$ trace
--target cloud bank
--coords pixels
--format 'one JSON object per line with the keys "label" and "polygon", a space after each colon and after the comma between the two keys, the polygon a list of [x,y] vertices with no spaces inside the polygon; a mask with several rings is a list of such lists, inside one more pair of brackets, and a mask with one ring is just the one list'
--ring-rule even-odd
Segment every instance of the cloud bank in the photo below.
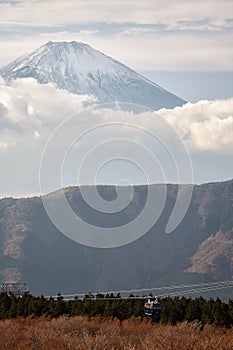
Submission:
{"label": "cloud bank", "polygon": [[[70,116],[82,110],[85,103],[90,102],[95,102],[94,98],[90,96],[75,95],[63,90],[59,90],[51,84],[43,85],[37,83],[33,78],[16,80],[11,85],[7,85],[2,79],[0,86],[0,132],[1,136],[0,147],[1,152],[6,151],[8,147],[16,146],[20,142],[26,137],[36,143],[40,139],[45,139],[54,129],[58,124]],[[144,118],[143,125],[150,130],[156,130],[156,125],[154,121],[158,115],[166,120],[171,126],[175,128],[184,142],[191,152],[213,151],[219,153],[228,153],[233,151],[233,97],[232,99],[211,101],[205,100],[194,103],[188,103],[183,106],[172,109],[164,109],[154,112],[148,112],[140,114],[140,119]],[[110,122],[117,119],[128,122],[137,116],[119,111],[110,113],[100,109],[96,116],[102,122]],[[89,119],[80,121],[85,124],[88,129]]]}
{"label": "cloud bank", "polygon": [[178,107],[172,110],[163,109],[159,111],[160,116],[164,117],[172,126],[176,128],[185,143],[191,152],[211,151],[218,153],[227,153],[231,154],[233,150],[233,97],[232,99],[211,101],[205,100],[194,103],[188,103],[180,108]]}
{"label": "cloud bank", "polygon": [[31,142],[34,144],[48,137],[56,125],[73,113],[83,109],[83,104],[94,100],[92,96],[75,95],[63,90],[56,89],[54,85],[50,84],[44,85],[39,84],[36,80],[29,78],[27,79],[21,79],[14,81],[11,85],[7,85],[3,79],[0,80],[0,151],[5,152],[10,147],[17,147],[18,143]]}
{"label": "cloud bank", "polygon": [[[59,156],[67,142],[72,143],[71,134],[76,132],[86,134],[78,142],[71,144],[67,150],[66,160],[67,166],[64,172],[65,181],[61,185],[77,184],[77,167],[89,153],[94,151],[107,139],[113,140],[123,138],[130,139],[130,146],[137,156],[137,148],[140,144],[145,148],[151,149],[161,168],[167,182],[177,182],[176,165],[170,165],[170,155],[166,153],[158,140],[162,138],[173,153],[172,141],[176,139],[188,150],[192,161],[195,183],[217,180],[228,179],[232,177],[233,169],[232,153],[233,149],[233,98],[225,100],[203,101],[178,107],[172,110],[164,109],[155,112],[146,110],[140,114],[117,108],[113,110],[105,106],[90,111],[83,108],[85,103],[95,103],[94,97],[74,95],[62,90],[58,90],[52,84],[42,85],[38,84],[35,79],[18,79],[8,86],[2,79],[0,83],[0,124],[1,196],[19,196],[39,193],[39,173],[41,158],[48,140],[61,123],[66,122],[70,116],[75,115],[74,121],[67,127],[60,126],[61,135],[58,143],[53,145],[55,151],[54,160]],[[118,177],[123,178],[132,177],[131,182],[141,183],[142,179],[141,172],[134,168],[130,162],[122,161],[117,164],[113,162],[104,165],[106,172],[100,176],[99,183],[117,183]],[[89,131],[94,122],[98,125],[105,125],[111,123],[123,123],[123,128],[114,129],[114,127],[102,128],[96,128],[93,133]],[[161,169],[153,171],[153,182],[161,182]],[[150,133],[158,136],[156,142],[148,137]],[[136,123],[140,128],[131,128],[127,125]],[[121,149],[117,146],[112,153]],[[179,160],[182,164],[182,153]],[[95,156],[94,161],[99,157]]]}

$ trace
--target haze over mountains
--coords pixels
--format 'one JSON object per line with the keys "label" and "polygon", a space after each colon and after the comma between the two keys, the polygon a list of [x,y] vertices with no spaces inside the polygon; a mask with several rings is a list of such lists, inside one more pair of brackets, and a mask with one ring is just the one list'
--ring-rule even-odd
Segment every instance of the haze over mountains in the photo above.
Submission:
{"label": "haze over mountains", "polygon": [[[26,281],[33,293],[55,294],[59,291],[63,293],[74,293],[90,291],[99,291],[154,287],[160,285],[229,280],[233,278],[233,259],[232,255],[233,247],[233,181],[218,183],[212,183],[194,187],[193,197],[187,214],[182,222],[172,234],[165,234],[165,228],[176,198],[178,187],[174,185],[169,185],[166,203],[162,214],[157,223],[141,238],[131,244],[122,247],[109,249],[97,249],[83,246],[68,239],[55,228],[49,219],[43,207],[41,198],[15,199],[11,198],[0,200],[0,243],[1,279],[7,281]],[[146,186],[135,186],[132,202],[122,212],[115,214],[102,214],[96,210],[92,210],[84,203],[79,187],[70,187],[64,191],[71,206],[84,220],[101,227],[111,227],[127,223],[133,219],[143,208],[146,200],[147,190]],[[100,186],[99,191],[104,198],[115,198],[115,188],[110,186]],[[51,200],[56,204],[62,192],[58,191],[50,195]],[[159,185],[153,185],[153,191],[157,191]],[[229,296],[227,289],[222,296]],[[89,190],[94,192],[95,188]]]}
{"label": "haze over mountains", "polygon": [[25,55],[17,59],[0,70],[0,75],[7,81],[20,78],[35,78],[40,84],[52,83],[60,89],[64,89],[75,94],[86,94],[96,97],[97,103],[124,102],[138,104],[154,110],[162,108],[172,108],[183,105],[185,101],[162,88],[136,72],[117,61],[86,44],[74,41],[70,42],[54,42],[50,41],[33,52]]}

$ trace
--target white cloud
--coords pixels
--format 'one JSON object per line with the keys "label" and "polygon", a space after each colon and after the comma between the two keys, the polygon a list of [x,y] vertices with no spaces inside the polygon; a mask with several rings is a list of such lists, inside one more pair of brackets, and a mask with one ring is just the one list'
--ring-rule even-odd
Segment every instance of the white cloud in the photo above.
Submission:
{"label": "white cloud", "polygon": [[[47,137],[59,123],[83,109],[83,103],[89,101],[95,101],[95,99],[89,96],[75,95],[63,90],[58,90],[51,84],[42,85],[38,83],[30,77],[29,79],[18,79],[7,86],[1,79],[0,90],[0,128],[2,149],[6,150],[7,140],[10,146],[16,145],[18,140],[24,140],[25,135],[32,135],[32,139],[38,139],[44,135]],[[232,152],[233,146],[233,98],[225,100],[208,101],[206,100],[195,103],[188,103],[183,106],[171,110],[167,109],[162,109],[156,112],[147,113],[139,118],[145,118],[142,124],[152,130],[155,128],[154,119],[158,115],[168,121],[178,131],[180,136],[190,149],[190,151],[199,151]],[[117,118],[121,121],[128,120],[136,116],[121,111],[112,113],[102,111],[97,115],[101,122],[105,122],[113,120]],[[84,118],[82,121],[88,129],[89,120]]]}
{"label": "white cloud", "polygon": [[80,111],[84,102],[92,100],[90,96],[73,95],[65,91],[56,89],[52,84],[41,85],[33,79],[21,79],[13,81],[11,85],[7,85],[1,78],[0,85],[0,133],[1,137],[0,146],[0,150],[5,152],[8,147],[17,146],[17,142],[25,142],[25,138],[29,142],[33,142],[42,136],[47,137],[55,126],[65,119],[71,114]]}
{"label": "white cloud", "polygon": [[229,20],[228,18],[222,19],[215,19],[217,18],[211,19],[206,19],[205,18],[195,21],[188,21],[184,20],[178,21],[173,21],[175,22],[169,24],[166,29],[168,30],[177,31],[207,31],[205,32],[212,31],[217,31],[219,32],[225,30],[232,30],[233,28],[233,20]]}
{"label": "white cloud", "polygon": [[64,24],[83,23],[137,23],[142,24],[169,23],[170,21],[189,20],[198,20],[201,18],[228,18],[231,13],[233,8],[232,1],[226,0],[219,1],[217,0],[210,0],[206,1],[198,0],[191,2],[187,0],[179,0],[175,2],[172,0],[165,1],[161,0],[146,0],[142,1],[138,0],[121,0],[116,2],[99,0],[69,0],[65,1],[59,0],[49,0],[35,1],[23,0],[14,4],[2,3],[0,6],[1,16],[6,24],[8,23],[42,25],[52,26]]}
{"label": "white cloud", "polygon": [[172,126],[176,128],[191,152],[210,151],[220,153],[232,154],[233,148],[233,98],[227,100],[205,101],[200,101],[194,104],[188,103],[180,108],[178,107],[172,110],[163,109],[158,113],[167,120]]}
{"label": "white cloud", "polygon": [[[83,102],[89,101],[90,97],[74,95],[62,90],[58,90],[52,85],[41,85],[32,79],[22,79],[14,82],[8,87],[2,80],[0,86],[0,139],[1,179],[0,193],[19,195],[39,192],[38,178],[40,161],[44,147],[52,133],[59,124],[71,115],[78,113],[76,118],[69,128],[65,129],[59,144],[54,145],[57,149],[54,160],[66,142],[71,140],[70,133],[88,131],[95,121],[98,125],[116,121],[123,123],[137,123],[144,129],[163,138],[166,142],[171,143],[170,135],[175,133],[170,131],[177,130],[178,139],[188,148],[193,162],[196,182],[227,178],[232,177],[233,123],[233,99],[210,101],[200,101],[194,104],[188,103],[182,107],[178,107],[172,110],[163,109],[156,112],[145,112],[139,115],[120,110],[113,110],[104,109],[78,114],[82,109]],[[74,169],[91,148],[101,142],[103,136],[116,138],[115,130],[110,129],[105,132],[97,128],[93,137],[87,133],[87,138],[80,139],[78,144],[71,147],[71,159],[64,185],[75,183],[76,175],[76,170]],[[161,164],[169,182],[175,182],[173,175],[174,168],[167,164],[160,143],[153,146],[153,142],[139,130],[134,129],[130,131],[126,125],[121,135],[132,139],[149,147],[154,147],[155,154]],[[166,126],[160,120],[166,120],[173,128],[169,131]],[[209,169],[203,168],[203,162]],[[117,173],[117,169],[114,169],[114,177]],[[109,182],[111,178],[112,173],[108,177]],[[198,167],[202,168],[197,171]]]}
{"label": "white cloud", "polygon": [[0,39],[0,43],[2,50],[0,57],[0,66],[8,63],[19,56],[36,49],[41,45],[50,40],[55,41],[59,41],[63,40],[68,41],[74,40],[88,43],[95,48],[112,57],[137,70],[189,70],[206,71],[217,70],[233,70],[233,48],[232,44],[233,38],[233,32],[225,33],[219,33],[211,35],[204,33],[201,36],[194,33],[187,33],[182,31],[177,33],[168,31],[162,33],[150,30],[141,30],[140,26],[139,28],[126,32],[122,35],[123,32],[109,36],[100,35],[97,33],[88,34],[80,32],[63,32],[35,34],[32,36]]}
{"label": "white cloud", "polygon": [[74,40],[87,42],[96,48],[136,69],[143,70],[233,70],[233,22],[230,17],[233,12],[233,2],[228,0],[219,1],[215,0],[202,1],[198,0],[194,2],[186,0],[173,1],[151,0],[139,1],[125,0],[117,1],[89,0],[85,1],[81,0],[53,1],[46,0],[36,1],[23,0],[12,4],[0,3],[1,23],[1,34],[0,43],[1,49],[0,66],[5,64],[23,54],[36,48],[49,40]]}

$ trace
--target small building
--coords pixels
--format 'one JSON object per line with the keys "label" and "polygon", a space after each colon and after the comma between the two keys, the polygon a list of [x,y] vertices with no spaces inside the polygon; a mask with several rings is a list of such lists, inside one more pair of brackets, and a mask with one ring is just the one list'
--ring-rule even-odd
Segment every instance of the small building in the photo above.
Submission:
{"label": "small building", "polygon": [[0,282],[0,294],[3,293],[9,294],[13,294],[19,296],[21,296],[26,293],[29,293],[29,289],[26,283],[20,282],[14,283]]}

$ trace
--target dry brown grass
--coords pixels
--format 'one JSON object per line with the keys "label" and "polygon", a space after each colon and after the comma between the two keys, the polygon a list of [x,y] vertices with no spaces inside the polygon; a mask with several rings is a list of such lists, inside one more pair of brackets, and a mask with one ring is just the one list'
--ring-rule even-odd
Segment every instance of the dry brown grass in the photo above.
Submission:
{"label": "dry brown grass", "polygon": [[218,329],[211,326],[206,326],[204,330],[200,330],[198,324],[191,324],[183,323],[176,326],[167,326],[156,324],[151,324],[149,320],[132,319],[124,321],[120,324],[119,320],[102,319],[98,317],[89,320],[88,317],[80,316],[70,318],[63,316],[57,319],[31,318],[0,321],[0,349],[3,350],[88,350],[119,350],[123,349],[132,350],[150,350],[154,349],[177,350],[211,350],[216,349],[229,350],[233,350],[233,329]]}

